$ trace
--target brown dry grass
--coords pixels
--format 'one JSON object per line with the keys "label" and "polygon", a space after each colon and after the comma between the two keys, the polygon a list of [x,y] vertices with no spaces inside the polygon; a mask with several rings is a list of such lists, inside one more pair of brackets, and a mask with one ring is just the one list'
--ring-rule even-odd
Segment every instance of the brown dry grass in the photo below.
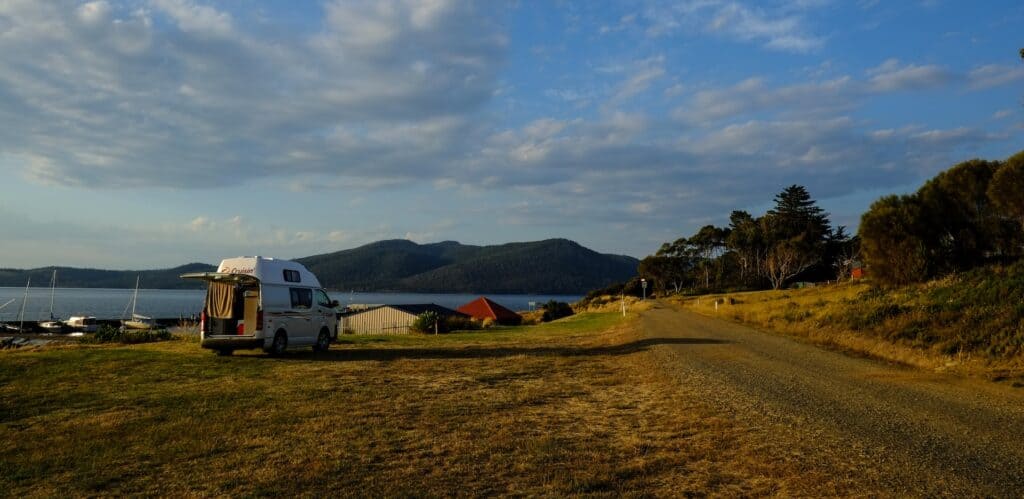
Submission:
{"label": "brown dry grass", "polygon": [[1024,360],[1018,356],[1003,358],[984,357],[960,350],[949,353],[938,342],[923,340],[915,341],[892,339],[889,331],[901,331],[912,325],[925,329],[950,327],[942,318],[929,313],[920,303],[920,293],[943,283],[935,282],[912,288],[886,291],[881,301],[907,309],[904,313],[880,319],[858,331],[848,326],[851,319],[861,312],[855,305],[863,295],[871,290],[870,284],[854,282],[800,289],[719,294],[696,297],[677,297],[670,300],[702,314],[747,324],[763,329],[800,338],[854,355],[860,355],[930,370],[949,371],[998,379],[1021,376],[1024,372]]}
{"label": "brown dry grass", "polygon": [[543,326],[430,337],[364,338],[323,355],[298,354],[274,360],[255,353],[220,359],[187,340],[145,345],[57,349],[0,354],[0,488],[8,494],[33,496],[153,494],[166,495],[645,495],[676,496],[686,494],[763,495],[788,490],[803,481],[804,471],[780,463],[754,444],[726,418],[712,413],[654,368],[650,347],[619,314],[584,314]]}
{"label": "brown dry grass", "polygon": [[577,304],[573,307],[580,307],[575,310],[581,312],[611,313],[620,312],[624,303],[627,313],[639,313],[650,309],[654,300],[645,300],[632,296],[620,296],[602,295],[587,301],[585,306],[581,307]]}

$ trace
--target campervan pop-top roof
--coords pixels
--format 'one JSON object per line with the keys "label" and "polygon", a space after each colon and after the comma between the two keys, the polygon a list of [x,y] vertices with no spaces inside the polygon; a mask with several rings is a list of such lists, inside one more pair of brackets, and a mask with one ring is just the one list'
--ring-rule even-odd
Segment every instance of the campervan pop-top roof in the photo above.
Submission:
{"label": "campervan pop-top roof", "polygon": [[321,287],[317,277],[301,264],[293,261],[258,256],[250,257],[243,256],[221,260],[217,273],[250,275],[258,279],[265,284],[294,285],[300,285],[304,287]]}

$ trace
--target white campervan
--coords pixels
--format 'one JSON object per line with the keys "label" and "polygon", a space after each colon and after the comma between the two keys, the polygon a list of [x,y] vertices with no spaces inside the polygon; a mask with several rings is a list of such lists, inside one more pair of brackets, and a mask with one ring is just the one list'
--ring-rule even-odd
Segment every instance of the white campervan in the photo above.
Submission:
{"label": "white campervan", "polygon": [[180,276],[185,279],[198,279],[207,281],[208,285],[200,326],[202,347],[212,349],[222,355],[230,355],[233,350],[240,349],[261,348],[272,354],[280,354],[289,348],[311,346],[314,351],[327,351],[331,341],[337,339],[336,301],[332,301],[322,288],[316,276],[298,262],[256,256],[225,259],[220,264],[216,272],[191,273]]}

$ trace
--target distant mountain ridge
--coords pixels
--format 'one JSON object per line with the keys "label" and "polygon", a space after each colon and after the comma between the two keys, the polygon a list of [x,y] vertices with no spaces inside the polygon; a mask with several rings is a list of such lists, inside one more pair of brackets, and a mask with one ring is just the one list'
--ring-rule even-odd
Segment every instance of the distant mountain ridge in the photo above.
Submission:
{"label": "distant mountain ridge", "polygon": [[566,239],[550,239],[541,241],[485,246],[465,245],[452,241],[421,245],[407,240],[385,240],[348,250],[298,259],[328,286],[359,291],[381,290],[432,293],[450,292],[459,293],[506,293],[571,294],[582,293],[636,276],[639,260],[628,256],[601,254]]}
{"label": "distant mountain ridge", "polygon": [[[565,239],[549,239],[541,241],[485,246],[466,245],[450,241],[422,245],[406,240],[385,240],[350,249],[296,259],[317,275],[326,288],[340,290],[439,293],[579,294],[636,276],[639,261],[629,256],[602,254]],[[136,276],[141,276],[142,287],[153,289],[195,289],[202,284],[179,279],[181,273],[216,270],[214,264],[192,263],[174,268],[142,271],[83,269],[58,266],[58,286],[92,288],[133,288]],[[34,287],[48,285],[54,267],[27,270],[0,269],[0,286],[24,286],[27,278],[31,276]]]}
{"label": "distant mountain ridge", "polygon": [[216,271],[216,266],[202,263],[191,263],[168,269],[146,270],[110,270],[64,267],[47,267],[28,270],[10,269],[0,269],[0,286],[13,287],[24,287],[29,276],[33,287],[49,286],[53,270],[57,269],[57,286],[77,288],[134,288],[137,275],[140,281],[140,287],[150,289],[194,289],[202,285],[180,279],[182,273],[193,272]]}

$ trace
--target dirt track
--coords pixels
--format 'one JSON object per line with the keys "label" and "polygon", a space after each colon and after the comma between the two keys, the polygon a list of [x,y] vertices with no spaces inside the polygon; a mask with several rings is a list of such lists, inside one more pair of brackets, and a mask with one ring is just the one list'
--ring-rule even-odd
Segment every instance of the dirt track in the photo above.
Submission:
{"label": "dirt track", "polygon": [[649,340],[671,339],[653,350],[659,368],[680,381],[684,389],[735,421],[767,452],[827,476],[834,482],[823,490],[842,494],[872,492],[897,495],[1024,496],[1024,391],[983,381],[924,372],[845,355],[736,324],[705,317],[667,305],[659,305],[641,317],[642,332]]}

